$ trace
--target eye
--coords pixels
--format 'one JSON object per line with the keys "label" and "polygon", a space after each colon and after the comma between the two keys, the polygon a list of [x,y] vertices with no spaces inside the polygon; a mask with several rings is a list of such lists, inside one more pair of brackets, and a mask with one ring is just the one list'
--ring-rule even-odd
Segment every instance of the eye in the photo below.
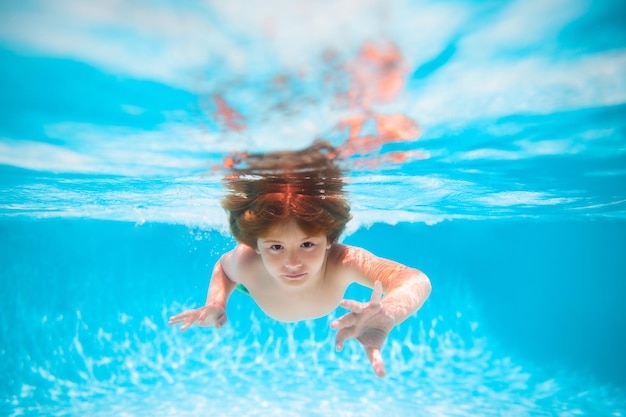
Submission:
{"label": "eye", "polygon": [[312,242],[303,242],[301,245],[301,247],[308,249],[308,248],[312,248],[316,245]]}
{"label": "eye", "polygon": [[270,250],[277,251],[281,250],[283,247],[282,245],[278,244],[274,244],[269,247]]}

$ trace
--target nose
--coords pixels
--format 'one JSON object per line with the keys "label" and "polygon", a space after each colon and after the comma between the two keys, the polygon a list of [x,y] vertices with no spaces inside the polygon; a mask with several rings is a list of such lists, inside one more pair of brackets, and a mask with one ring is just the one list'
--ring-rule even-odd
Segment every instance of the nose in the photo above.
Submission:
{"label": "nose", "polygon": [[290,270],[296,270],[302,266],[302,263],[298,256],[294,253],[290,253],[287,257],[285,263],[285,267]]}

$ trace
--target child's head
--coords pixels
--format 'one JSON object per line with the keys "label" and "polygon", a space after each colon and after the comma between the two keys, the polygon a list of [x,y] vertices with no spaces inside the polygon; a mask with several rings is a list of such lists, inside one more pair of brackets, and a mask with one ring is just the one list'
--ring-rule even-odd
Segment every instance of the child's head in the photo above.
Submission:
{"label": "child's head", "polygon": [[[274,153],[264,158],[256,154],[246,162],[250,164],[224,180],[230,191],[221,204],[229,213],[230,229],[236,240],[253,248],[257,247],[257,238],[266,236],[271,227],[293,219],[304,232],[310,235],[325,235],[331,243],[336,242],[350,219],[350,207],[344,196],[341,170],[332,162],[333,150],[330,145],[318,143],[301,152],[280,153],[280,159]],[[287,165],[267,166],[270,160],[279,161],[290,161]],[[249,161],[256,161],[255,166]]]}

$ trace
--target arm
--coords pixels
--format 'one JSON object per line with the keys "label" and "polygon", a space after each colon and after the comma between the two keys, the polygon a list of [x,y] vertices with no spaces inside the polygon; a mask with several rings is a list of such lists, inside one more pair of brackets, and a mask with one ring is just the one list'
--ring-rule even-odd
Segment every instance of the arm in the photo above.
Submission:
{"label": "arm", "polygon": [[424,273],[418,270],[407,267],[385,280],[381,280],[385,294],[384,298],[381,302],[382,307],[393,317],[395,325],[399,324],[418,311],[429,296],[431,292],[432,288],[430,281]]}
{"label": "arm", "polygon": [[200,326],[210,326],[214,325],[218,329],[226,323],[226,304],[235,287],[236,283],[231,280],[224,271],[223,263],[232,256],[232,251],[221,257],[215,265],[213,269],[206,300],[205,306],[196,309],[188,310],[170,318],[168,325],[182,324],[181,330],[185,330],[195,323]]}
{"label": "arm", "polygon": [[[342,264],[349,275],[355,277],[357,282],[363,285],[374,288],[371,299],[368,303],[363,303],[353,300],[342,300],[341,306],[352,311],[331,323],[331,327],[338,330],[336,338],[337,349],[341,351],[344,341],[350,338],[355,338],[362,344],[376,373],[380,377],[384,376],[385,369],[380,352],[383,344],[392,328],[416,312],[423,304],[431,292],[431,284],[425,274],[417,270],[383,258],[379,258],[360,248],[345,247],[342,253]],[[382,299],[383,290],[387,295]]]}
{"label": "arm", "polygon": [[224,271],[223,263],[228,262],[233,255],[233,252],[228,252],[221,257],[214,267],[207,294],[205,305],[212,305],[220,308],[225,311],[226,307],[226,304],[236,285],[236,283],[230,279]]}
{"label": "arm", "polygon": [[342,256],[342,263],[347,269],[351,277],[364,286],[374,288],[376,280],[380,282],[385,296],[381,303],[382,308],[394,319],[394,325],[401,323],[417,311],[423,304],[429,296],[431,291],[431,285],[429,279],[423,272],[391,260],[378,257],[361,248],[345,246]]}

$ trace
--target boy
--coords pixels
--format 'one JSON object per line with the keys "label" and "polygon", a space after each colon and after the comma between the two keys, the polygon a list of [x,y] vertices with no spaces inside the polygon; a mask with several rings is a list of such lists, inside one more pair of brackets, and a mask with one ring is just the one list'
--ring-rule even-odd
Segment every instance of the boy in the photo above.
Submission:
{"label": "boy", "polygon": [[[168,324],[182,324],[181,331],[193,325],[222,327],[226,321],[226,302],[236,286],[243,287],[267,315],[279,321],[288,322],[319,318],[329,314],[339,305],[351,311],[330,324],[336,331],[336,349],[341,350],[346,339],[355,338],[362,344],[376,374],[382,378],[386,371],[379,351],[391,329],[417,311],[430,294],[431,286],[426,274],[390,260],[377,257],[363,249],[336,243],[350,218],[348,205],[343,196],[341,172],[332,162],[335,154],[331,146],[320,142],[303,151],[247,156],[246,167],[226,180],[232,191],[221,204],[228,210],[231,230],[239,244],[231,251],[223,255],[214,267],[205,306],[173,316]],[[369,302],[341,299],[347,288],[353,282],[375,289]]]}

